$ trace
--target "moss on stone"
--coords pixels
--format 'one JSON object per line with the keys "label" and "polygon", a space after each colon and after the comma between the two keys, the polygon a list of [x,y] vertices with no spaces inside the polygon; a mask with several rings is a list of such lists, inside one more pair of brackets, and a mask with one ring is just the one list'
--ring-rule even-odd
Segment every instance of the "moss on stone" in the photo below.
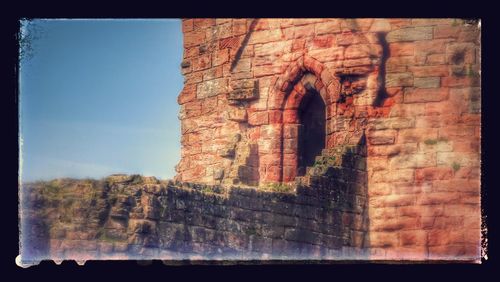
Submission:
{"label": "moss on stone", "polygon": [[435,139],[428,139],[424,140],[424,143],[427,145],[434,145],[438,143],[439,142],[445,142],[449,141],[445,138],[442,137]]}
{"label": "moss on stone", "polygon": [[100,242],[101,241],[112,243],[117,242],[121,242],[124,241],[118,238],[112,237],[114,236],[109,236],[109,234],[107,233],[105,228],[100,228],[98,232],[97,233],[97,238]]}
{"label": "moss on stone", "polygon": [[265,186],[265,190],[268,190],[273,192],[284,193],[290,193],[294,191],[296,189],[291,185],[290,185],[282,183],[270,183],[266,188]]}

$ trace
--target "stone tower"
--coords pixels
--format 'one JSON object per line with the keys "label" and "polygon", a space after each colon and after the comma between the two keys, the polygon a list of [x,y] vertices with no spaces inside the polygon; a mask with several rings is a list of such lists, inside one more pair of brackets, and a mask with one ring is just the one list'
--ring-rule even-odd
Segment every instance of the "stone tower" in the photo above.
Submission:
{"label": "stone tower", "polygon": [[216,184],[260,185],[277,182],[294,182],[298,176],[306,176],[318,159],[332,154],[332,149],[359,144],[367,137],[368,167],[360,170],[371,171],[374,181],[393,177],[395,181],[419,178],[440,178],[453,173],[453,166],[478,174],[479,158],[480,103],[479,80],[479,31],[476,23],[458,19],[183,19],[184,57],[181,67],[186,83],[178,98],[182,128],[182,158],[177,167],[177,180]]}
{"label": "stone tower", "polygon": [[402,254],[407,257],[456,256],[479,256],[481,232],[480,191],[481,100],[480,77],[480,21],[456,19],[183,19],[184,57],[181,65],[186,84],[178,98],[182,128],[182,156],[177,168],[177,179],[182,181],[230,185],[266,186],[270,183],[308,183],[311,177],[326,175],[335,179],[334,183],[346,183],[348,191],[357,195],[357,202],[365,203],[369,222],[369,243],[374,256],[391,257]]}

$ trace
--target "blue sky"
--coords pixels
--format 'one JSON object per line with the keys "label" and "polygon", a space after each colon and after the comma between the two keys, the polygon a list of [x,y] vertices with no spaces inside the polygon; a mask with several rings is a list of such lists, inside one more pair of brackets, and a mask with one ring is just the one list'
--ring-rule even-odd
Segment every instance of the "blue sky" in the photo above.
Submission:
{"label": "blue sky", "polygon": [[98,178],[114,173],[136,173],[155,176],[163,179],[172,178],[175,174],[174,167],[180,159],[180,122],[177,117],[179,109],[176,99],[183,86],[183,79],[179,69],[183,51],[182,44],[181,21],[176,19],[161,20],[38,20],[33,22],[42,31],[39,39],[33,41],[33,58],[23,61],[20,73],[20,125],[22,140],[22,179],[26,181],[61,177]]}

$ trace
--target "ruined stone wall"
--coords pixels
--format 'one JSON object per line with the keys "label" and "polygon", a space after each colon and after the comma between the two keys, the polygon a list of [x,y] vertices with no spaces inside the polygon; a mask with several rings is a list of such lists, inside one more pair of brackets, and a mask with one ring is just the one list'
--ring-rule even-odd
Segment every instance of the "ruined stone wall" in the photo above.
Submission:
{"label": "ruined stone wall", "polygon": [[[25,264],[47,259],[58,261],[65,260],[114,259],[160,259],[164,260],[201,259],[239,259],[243,260],[268,259],[332,259],[368,259],[366,192],[361,185],[356,186],[319,176],[311,180],[315,188],[300,186],[295,189],[277,186],[267,191],[250,188],[225,187],[184,183],[162,182],[150,177],[118,175],[101,180],[76,180],[66,179],[27,184],[23,188],[21,253]],[[334,175],[346,172],[338,170],[330,173]]]}
{"label": "ruined stone wall", "polygon": [[480,129],[481,117],[480,96],[480,33],[478,22],[459,19],[184,19],[183,23],[184,41],[184,58],[181,69],[185,77],[185,86],[178,100],[181,105],[182,142],[182,158],[177,168],[179,180],[206,183],[240,184],[265,186],[269,183],[303,181],[296,177],[297,155],[297,108],[310,89],[317,90],[327,106],[326,150],[319,158],[326,159],[330,149],[360,143],[366,137],[366,167],[358,167],[357,173],[366,173],[369,217],[369,241],[373,258],[411,258],[454,259],[458,257],[480,257]]}

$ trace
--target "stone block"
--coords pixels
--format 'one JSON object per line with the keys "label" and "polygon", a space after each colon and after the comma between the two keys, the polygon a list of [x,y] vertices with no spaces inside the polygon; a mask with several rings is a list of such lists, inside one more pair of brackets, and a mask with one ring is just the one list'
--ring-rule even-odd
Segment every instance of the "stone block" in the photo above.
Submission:
{"label": "stone block", "polygon": [[411,143],[424,142],[427,140],[437,140],[438,136],[438,130],[435,128],[409,128],[407,129],[400,129],[398,132],[398,143],[402,144],[405,143]]}
{"label": "stone block", "polygon": [[418,181],[441,180],[443,180],[450,179],[452,176],[452,168],[450,167],[430,167],[428,168],[416,169],[415,179]]}
{"label": "stone block", "polygon": [[195,30],[199,29],[203,29],[208,28],[215,25],[216,23],[216,19],[212,18],[195,18],[193,24]]}
{"label": "stone block", "polygon": [[313,58],[321,62],[340,61],[344,59],[344,52],[345,48],[343,47],[330,47],[332,48],[318,49],[314,50],[310,50],[308,54]]}
{"label": "stone block", "polygon": [[409,27],[407,28],[397,29],[388,33],[386,37],[387,42],[391,43],[394,42],[415,41],[420,40],[428,40],[432,39],[433,35],[433,27]]}
{"label": "stone block", "polygon": [[247,121],[247,112],[245,108],[233,108],[229,110],[228,111],[228,119],[234,121],[240,122],[244,122]]}
{"label": "stone block", "polygon": [[427,246],[427,231],[419,230],[413,230],[409,231],[404,231],[400,233],[400,245],[403,246]]}
{"label": "stone block", "polygon": [[254,49],[255,55],[257,57],[267,56],[271,55],[279,57],[283,54],[291,51],[291,44],[287,41],[281,41],[279,42],[273,42],[264,44],[260,44],[256,45]]}
{"label": "stone block", "polygon": [[403,43],[398,42],[396,43],[390,43],[389,46],[391,57],[411,56],[414,56],[415,48],[413,43]]}
{"label": "stone block", "polygon": [[374,171],[372,177],[371,175],[371,179],[374,183],[383,182],[413,182],[414,180],[414,170],[412,169],[396,169],[389,173],[386,171]]}
{"label": "stone block", "polygon": [[[311,43],[310,48],[313,49],[318,49],[329,48],[333,46],[335,42],[335,36],[330,34],[326,35],[323,35],[314,37]],[[291,48],[297,50],[303,49],[303,43],[302,46],[295,46],[295,48]]]}
{"label": "stone block", "polygon": [[404,103],[416,103],[435,102],[439,102],[448,99],[449,92],[447,88],[430,88],[426,89],[422,89],[406,90],[404,94]]}
{"label": "stone block", "polygon": [[394,144],[396,134],[396,130],[379,130],[375,131],[372,131],[367,134],[367,138],[369,143],[373,145],[385,145]]}
{"label": "stone block", "polygon": [[262,235],[262,236],[275,239],[281,239],[283,238],[285,233],[285,229],[283,226],[271,225],[262,225],[262,231],[261,229]]}
{"label": "stone block", "polygon": [[395,217],[397,218],[385,219],[377,220],[370,222],[370,229],[374,231],[384,232],[388,232],[399,233],[395,231],[408,230],[413,230],[419,228],[419,218],[411,217]]}
{"label": "stone block", "polygon": [[244,35],[247,31],[247,19],[233,19],[233,25],[232,29],[233,35],[237,36],[240,35]]}
{"label": "stone block", "polygon": [[460,199],[460,194],[458,193],[440,192],[437,192],[433,193],[427,193],[418,198],[417,204],[424,205],[433,205],[442,204],[453,203]]}
{"label": "stone block", "polygon": [[414,81],[413,86],[417,88],[438,88],[440,85],[440,78],[438,77],[417,77],[419,78],[415,78]]}
{"label": "stone block", "polygon": [[431,230],[428,235],[428,245],[431,246],[440,246],[461,243],[463,243],[465,239],[463,230],[458,231],[446,230]]}
{"label": "stone block", "polygon": [[220,79],[215,79],[203,82],[197,85],[197,97],[198,99],[202,99],[208,97],[217,96],[215,95],[223,94],[228,92],[228,79],[226,78],[218,78]]}
{"label": "stone block", "polygon": [[268,124],[269,122],[269,117],[267,112],[265,111],[257,111],[259,112],[255,112],[249,113],[248,118],[248,123],[251,125],[261,125]]}
{"label": "stone block", "polygon": [[272,30],[256,31],[252,33],[249,40],[249,44],[267,43],[269,42],[278,41],[282,39],[282,33],[280,29],[274,29]]}
{"label": "stone block", "polygon": [[188,32],[184,33],[184,47],[188,48],[189,47],[197,46],[203,43],[205,39],[205,32],[203,31],[190,31],[192,32]]}
{"label": "stone block", "polygon": [[256,84],[254,79],[241,79],[239,80],[231,80],[230,85],[231,89],[235,89],[233,90],[239,89],[250,88],[254,88]]}
{"label": "stone block", "polygon": [[476,153],[454,152],[437,152],[437,165],[458,166],[462,167],[473,166],[478,166],[480,162],[480,156]]}
{"label": "stone block", "polygon": [[193,71],[198,71],[207,69],[211,67],[211,55],[209,54],[204,54],[206,55],[202,55],[193,60],[192,67],[193,67]]}
{"label": "stone block", "polygon": [[386,76],[386,86],[389,87],[413,86],[414,82],[414,81],[412,73],[407,72],[405,73],[388,73]]}
{"label": "stone block", "polygon": [[318,35],[326,34],[339,33],[341,30],[340,24],[339,20],[331,20],[333,21],[329,21],[321,23],[317,23],[315,26],[315,34]]}
{"label": "stone block", "polygon": [[282,66],[270,65],[264,65],[260,66],[255,66],[253,69],[253,73],[255,78],[259,78],[261,77],[279,74],[283,72],[283,68]]}
{"label": "stone block", "polygon": [[213,175],[213,179],[215,180],[219,180],[223,179],[224,175],[224,169],[222,168],[218,168],[214,169]]}
{"label": "stone block", "polygon": [[179,95],[177,100],[180,105],[193,101],[196,97],[196,85],[192,84],[186,84],[183,89]]}
{"label": "stone block", "polygon": [[445,77],[449,75],[450,74],[449,67],[446,65],[438,65],[434,66],[408,66],[409,71],[412,72],[414,77]]}
{"label": "stone block", "polygon": [[238,60],[232,69],[232,72],[235,73],[242,72],[246,72],[250,71],[252,59],[250,58],[242,58]]}
{"label": "stone block", "polygon": [[219,40],[219,49],[233,48],[238,49],[243,39],[241,36],[234,36],[236,37],[231,37]]}
{"label": "stone block", "polygon": [[182,32],[185,33],[192,31],[194,27],[193,25],[194,21],[193,19],[183,19],[182,22]]}
{"label": "stone block", "polygon": [[254,100],[259,98],[259,92],[257,88],[246,88],[242,89],[237,89],[232,91],[228,93],[228,99],[231,100],[238,100],[247,101]]}
{"label": "stone block", "polygon": [[381,118],[376,120],[375,120],[372,125],[375,130],[393,129],[410,128],[411,128],[415,126],[415,118]]}
{"label": "stone block", "polygon": [[347,59],[353,59],[369,57],[377,57],[375,58],[381,57],[382,53],[382,49],[380,45],[376,44],[355,44],[349,46],[345,49],[344,58]]}
{"label": "stone block", "polygon": [[398,237],[398,233],[396,232],[371,232],[370,231],[369,236],[370,247],[374,248],[375,247],[381,247],[385,248],[389,247],[393,247],[397,246],[399,242]]}
{"label": "stone block", "polygon": [[293,28],[294,34],[294,38],[298,38],[311,37],[314,35],[315,30],[315,26],[313,24],[309,24],[307,25],[301,26]]}
{"label": "stone block", "polygon": [[284,239],[288,240],[307,243],[312,244],[316,244],[320,243],[321,238],[319,234],[305,229],[298,229],[293,228],[285,230]]}
{"label": "stone block", "polygon": [[252,235],[250,236],[249,237],[249,242],[250,250],[259,252],[260,253],[271,253],[272,251],[272,240],[273,239],[264,237]]}

